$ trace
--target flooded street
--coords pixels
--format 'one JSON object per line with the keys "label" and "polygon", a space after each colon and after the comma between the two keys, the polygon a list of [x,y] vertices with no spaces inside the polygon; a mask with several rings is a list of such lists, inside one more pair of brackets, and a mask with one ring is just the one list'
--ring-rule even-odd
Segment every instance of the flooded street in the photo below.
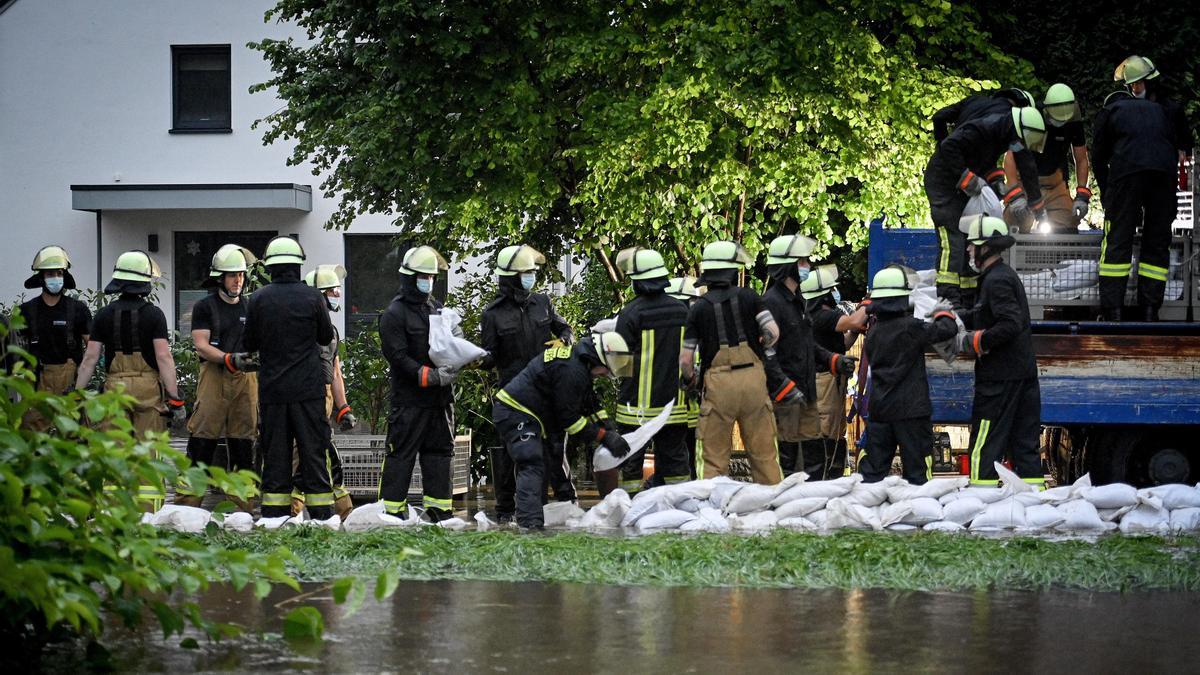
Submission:
{"label": "flooded street", "polygon": [[[1161,672],[1193,670],[1200,654],[1192,629],[1200,619],[1200,595],[1183,593],[987,592],[959,593],[711,588],[658,588],[563,584],[441,581],[401,583],[392,599],[377,604],[370,595],[358,613],[345,619],[330,597],[322,592],[306,599],[325,614],[326,638],[322,643],[296,644],[281,639],[282,616],[297,603],[277,604],[296,594],[279,590],[260,603],[249,594],[218,588],[201,599],[209,618],[247,625],[248,636],[214,645],[199,637],[200,649],[180,649],[178,635],[165,641],[153,620],[136,635],[105,637],[119,670],[191,672],[198,670],[309,670],[343,672],[778,672],[800,668],[822,672],[971,671]],[[58,671],[76,668],[80,653],[53,647],[45,668]]]}

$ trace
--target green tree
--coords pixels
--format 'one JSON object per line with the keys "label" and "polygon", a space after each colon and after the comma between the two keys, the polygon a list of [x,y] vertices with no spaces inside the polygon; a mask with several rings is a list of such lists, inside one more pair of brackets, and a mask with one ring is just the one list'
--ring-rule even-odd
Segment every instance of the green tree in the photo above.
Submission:
{"label": "green tree", "polygon": [[691,268],[704,241],[733,236],[755,251],[779,232],[805,231],[831,246],[863,247],[866,222],[882,213],[916,223],[928,220],[920,173],[932,146],[927,119],[938,107],[1002,80],[1029,79],[1029,66],[996,50],[976,26],[976,11],[944,0],[747,0],[743,2],[668,0],[618,4],[581,1],[507,0],[492,2],[393,0],[370,4],[343,0],[281,0],[266,18],[295,22],[310,39],[256,42],[276,75],[253,89],[275,89],[287,105],[265,119],[265,142],[295,141],[292,163],[309,162],[327,177],[321,188],[342,198],[329,226],[347,228],[361,212],[398,213],[397,224],[443,250],[466,256],[511,239],[531,242],[554,259],[570,251],[592,255],[612,273],[609,254],[631,243],[658,246],[683,269]]}

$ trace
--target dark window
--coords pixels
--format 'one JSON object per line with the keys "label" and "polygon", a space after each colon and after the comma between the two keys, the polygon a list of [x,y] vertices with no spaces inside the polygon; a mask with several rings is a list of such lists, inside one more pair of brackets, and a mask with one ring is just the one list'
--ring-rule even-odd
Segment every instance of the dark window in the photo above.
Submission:
{"label": "dark window", "polygon": [[222,245],[232,243],[245,247],[257,256],[261,256],[270,240],[276,236],[276,231],[175,231],[174,236],[174,252],[173,281],[176,303],[176,327],[182,336],[190,336],[192,306],[210,292],[201,285],[209,276],[212,257]]}
{"label": "dark window", "polygon": [[173,79],[173,126],[170,132],[231,132],[231,85],[230,68],[231,58],[230,45],[172,45]]}
{"label": "dark window", "polygon": [[[347,317],[347,333],[352,337],[363,326],[374,322],[382,311],[387,308],[399,287],[399,270],[401,259],[410,246],[389,235],[344,235],[346,277],[344,288]],[[447,275],[443,273],[435,279],[433,296],[444,303],[448,290]]]}

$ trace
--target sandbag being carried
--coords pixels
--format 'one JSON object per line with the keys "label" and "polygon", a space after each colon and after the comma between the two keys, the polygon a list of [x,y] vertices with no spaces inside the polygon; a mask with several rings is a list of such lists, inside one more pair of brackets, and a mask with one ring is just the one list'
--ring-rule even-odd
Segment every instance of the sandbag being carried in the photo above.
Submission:
{"label": "sandbag being carried", "polygon": [[620,458],[614,457],[609,449],[603,445],[597,447],[593,455],[593,468],[597,471],[606,471],[618,467],[640,450],[658,433],[665,424],[675,403],[673,398],[660,413],[634,430],[621,436],[628,442],[630,452]]}
{"label": "sandbag being carried", "polygon": [[443,307],[440,312],[429,316],[429,357],[436,366],[458,370],[486,356],[486,351],[461,337],[461,317],[457,310]]}

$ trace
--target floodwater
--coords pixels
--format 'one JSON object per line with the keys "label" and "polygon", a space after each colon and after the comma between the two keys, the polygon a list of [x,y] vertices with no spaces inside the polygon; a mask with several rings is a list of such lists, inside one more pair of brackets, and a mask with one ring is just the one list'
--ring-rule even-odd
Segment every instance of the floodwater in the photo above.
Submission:
{"label": "floodwater", "polygon": [[[1076,672],[1182,672],[1195,670],[1200,654],[1194,628],[1200,624],[1200,594],[1177,593],[991,592],[925,592],[635,587],[535,583],[416,581],[401,583],[392,598],[380,603],[370,593],[359,612],[346,619],[320,584],[307,584],[305,602],[319,607],[326,619],[325,641],[293,644],[280,637],[283,615],[296,605],[294,592],[283,588],[262,601],[221,586],[200,599],[208,618],[239,623],[251,629],[245,637],[219,643],[200,642],[200,649],[181,649],[178,635],[164,641],[154,620],[135,634],[111,635],[105,641],[119,670],[190,672],[200,670],[467,673],[795,672],[995,671]],[[44,668],[57,671],[77,668],[82,655],[70,649],[52,648]]]}

